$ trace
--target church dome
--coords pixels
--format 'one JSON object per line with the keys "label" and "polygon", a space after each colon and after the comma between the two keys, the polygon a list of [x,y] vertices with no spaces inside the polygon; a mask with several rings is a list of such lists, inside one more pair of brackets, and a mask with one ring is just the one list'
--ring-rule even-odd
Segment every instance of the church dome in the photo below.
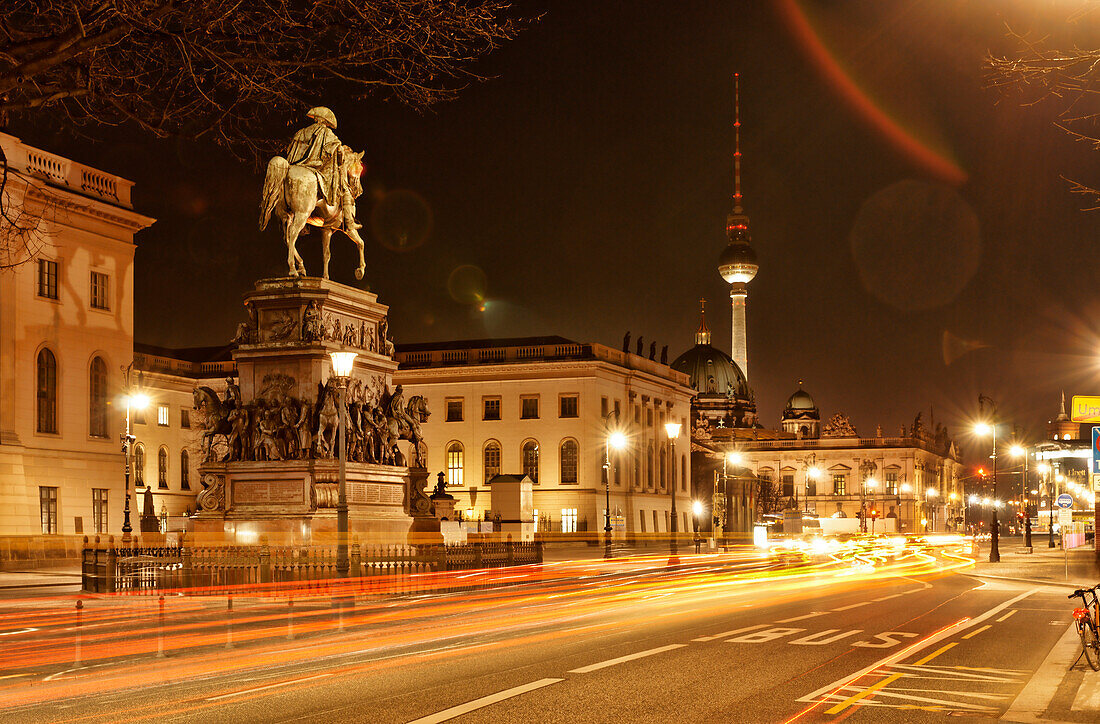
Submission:
{"label": "church dome", "polygon": [[819,411],[811,395],[802,388],[802,381],[799,379],[799,389],[788,398],[783,415],[783,419],[789,419],[793,417],[804,418],[819,419]]}
{"label": "church dome", "polygon": [[742,397],[747,396],[748,390],[746,378],[733,360],[724,352],[706,343],[698,343],[693,347],[677,357],[670,366],[675,370],[687,374],[694,389],[702,394],[732,395]]}

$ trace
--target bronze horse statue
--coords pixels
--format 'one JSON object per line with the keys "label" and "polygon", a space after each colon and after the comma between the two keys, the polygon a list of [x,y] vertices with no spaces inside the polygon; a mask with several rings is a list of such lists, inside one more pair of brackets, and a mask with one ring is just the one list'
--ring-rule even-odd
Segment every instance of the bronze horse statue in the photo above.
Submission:
{"label": "bronze horse statue", "polygon": [[386,422],[386,435],[387,441],[408,440],[412,445],[412,459],[410,467],[421,468],[425,466],[426,460],[421,429],[421,423],[426,422],[430,415],[426,399],[420,395],[413,395],[409,399],[405,408],[401,409],[399,404],[394,404],[398,398],[392,399]]}
{"label": "bronze horse statue", "polygon": [[[290,165],[286,158],[276,155],[269,161],[263,188],[260,222],[260,231],[264,230],[273,212],[282,222],[288,253],[288,275],[293,278],[306,275],[304,262],[296,250],[296,243],[307,223],[321,227],[323,262],[323,279],[329,279],[330,241],[333,231],[342,230],[358,246],[359,265],[355,272],[356,279],[362,279],[365,271],[364,242],[353,224],[354,219],[345,219],[339,200],[328,201],[321,195],[317,174],[310,168]],[[345,176],[348,188],[354,199],[362,194],[360,175],[363,169],[362,158],[364,153],[353,152],[347,145],[341,148],[343,161],[338,172]]]}
{"label": "bronze horse statue", "polygon": [[205,461],[211,460],[213,441],[218,434],[224,436],[227,442],[232,431],[232,426],[228,418],[229,410],[213,389],[207,386],[198,386],[193,391],[194,405],[195,410],[204,411],[204,430],[201,441]]}

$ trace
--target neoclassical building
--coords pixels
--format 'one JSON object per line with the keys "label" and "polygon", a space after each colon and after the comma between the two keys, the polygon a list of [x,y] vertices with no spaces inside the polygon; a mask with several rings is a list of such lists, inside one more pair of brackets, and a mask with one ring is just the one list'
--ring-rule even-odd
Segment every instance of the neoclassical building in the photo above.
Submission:
{"label": "neoclassical building", "polygon": [[[534,502],[542,531],[590,533],[603,530],[606,495],[603,474],[608,434],[617,430],[626,434],[627,446],[621,451],[610,450],[609,482],[612,522],[617,535],[667,533],[671,528],[672,495],[676,495],[677,531],[691,531],[691,510],[688,423],[692,395],[688,376],[656,361],[594,343],[578,343],[558,336],[398,345],[397,358],[401,366],[394,379],[407,393],[426,396],[432,415],[423,427],[431,473],[444,472],[448,492],[457,498],[457,510],[465,516],[479,519],[492,514],[488,482],[497,474],[527,474],[534,482]],[[666,435],[665,422],[680,422],[683,432],[674,447]]]}

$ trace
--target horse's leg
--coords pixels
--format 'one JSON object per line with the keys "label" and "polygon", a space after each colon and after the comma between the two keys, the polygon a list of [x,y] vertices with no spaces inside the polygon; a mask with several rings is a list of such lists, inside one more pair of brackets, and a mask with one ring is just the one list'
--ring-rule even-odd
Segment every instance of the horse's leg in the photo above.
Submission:
{"label": "horse's leg", "polygon": [[361,280],[364,276],[365,268],[364,247],[366,246],[357,229],[351,228],[346,232],[357,246],[359,255],[359,265],[355,272],[355,276],[357,280]]}
{"label": "horse's leg", "polygon": [[296,241],[308,218],[308,212],[296,212],[288,217],[285,228],[285,238],[288,249],[288,276],[295,278],[299,276],[299,265],[301,265],[301,274],[304,275],[304,265],[296,250]]}
{"label": "horse's leg", "polygon": [[333,232],[332,228],[324,227],[322,231],[323,272],[322,278],[328,281],[329,277],[330,245],[331,237]]}

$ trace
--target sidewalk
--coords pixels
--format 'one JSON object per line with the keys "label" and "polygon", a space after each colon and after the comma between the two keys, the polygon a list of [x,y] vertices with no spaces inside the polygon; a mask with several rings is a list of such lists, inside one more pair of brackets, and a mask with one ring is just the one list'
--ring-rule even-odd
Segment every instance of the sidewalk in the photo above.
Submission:
{"label": "sidewalk", "polygon": [[1005,541],[999,546],[1001,562],[992,564],[988,560],[989,549],[987,541],[977,550],[977,562],[973,570],[965,572],[976,576],[1077,587],[1100,585],[1100,560],[1090,544],[1068,551],[1068,556],[1060,548],[1049,549],[1045,538],[1037,538],[1032,541],[1035,545],[1031,554],[1020,553],[1018,539]]}
{"label": "sidewalk", "polygon": [[41,589],[54,593],[62,593],[71,591],[79,591],[81,582],[81,570],[77,567],[42,570],[12,571],[0,571],[0,592],[5,591],[10,592],[14,589]]}

